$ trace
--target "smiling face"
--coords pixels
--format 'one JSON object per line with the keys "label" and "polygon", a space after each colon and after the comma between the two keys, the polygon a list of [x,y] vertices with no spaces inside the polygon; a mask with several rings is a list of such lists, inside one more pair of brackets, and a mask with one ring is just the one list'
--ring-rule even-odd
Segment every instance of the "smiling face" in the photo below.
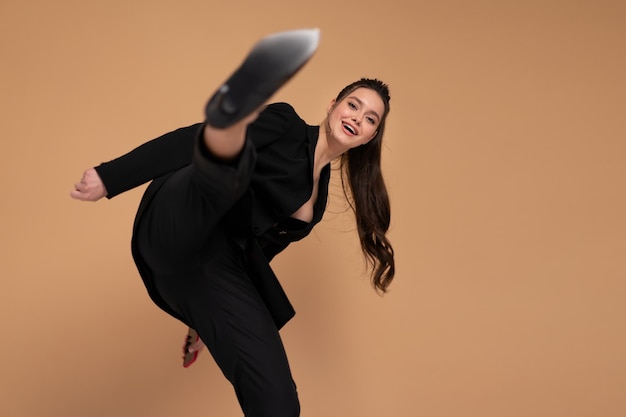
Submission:
{"label": "smiling face", "polygon": [[339,101],[333,100],[330,105],[327,120],[328,128],[331,138],[347,150],[368,143],[375,135],[385,113],[385,106],[383,100],[377,92],[369,88],[361,87],[351,92],[344,98]]}

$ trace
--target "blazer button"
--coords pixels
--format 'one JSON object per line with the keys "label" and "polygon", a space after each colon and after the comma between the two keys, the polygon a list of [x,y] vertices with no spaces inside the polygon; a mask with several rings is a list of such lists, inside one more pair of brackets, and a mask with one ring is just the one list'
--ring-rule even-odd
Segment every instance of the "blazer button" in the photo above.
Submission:
{"label": "blazer button", "polygon": [[260,229],[259,227],[255,227],[254,226],[253,231],[255,234],[255,235],[259,235],[260,233]]}
{"label": "blazer button", "polygon": [[286,231],[282,230],[277,233],[280,235],[286,235],[287,233]]}

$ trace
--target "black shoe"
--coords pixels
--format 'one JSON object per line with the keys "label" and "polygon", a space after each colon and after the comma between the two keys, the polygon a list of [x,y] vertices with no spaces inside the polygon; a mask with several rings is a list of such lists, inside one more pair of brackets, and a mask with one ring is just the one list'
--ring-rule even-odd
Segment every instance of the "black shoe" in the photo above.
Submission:
{"label": "black shoe", "polygon": [[265,102],[299,70],[311,57],[316,50],[319,42],[320,33],[318,29],[304,29],[278,33],[267,36],[257,43],[240,66],[209,100],[205,108],[206,121],[209,125],[219,128],[225,128],[242,119],[258,108]]}

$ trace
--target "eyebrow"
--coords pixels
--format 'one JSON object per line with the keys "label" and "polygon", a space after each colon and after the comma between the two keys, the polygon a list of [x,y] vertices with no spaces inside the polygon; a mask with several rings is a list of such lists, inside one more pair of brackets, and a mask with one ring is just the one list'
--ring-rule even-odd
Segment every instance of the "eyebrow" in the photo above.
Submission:
{"label": "eyebrow", "polygon": [[[359,103],[359,105],[363,105],[363,103],[358,97],[354,96],[347,97],[353,99]],[[381,116],[375,111],[374,110],[370,110],[370,112],[374,114],[378,119],[379,120],[381,120]]]}

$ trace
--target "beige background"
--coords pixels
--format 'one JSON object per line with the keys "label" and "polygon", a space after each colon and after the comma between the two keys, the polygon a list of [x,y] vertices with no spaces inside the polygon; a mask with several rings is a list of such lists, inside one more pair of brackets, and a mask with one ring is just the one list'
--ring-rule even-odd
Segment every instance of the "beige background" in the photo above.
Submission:
{"label": "beige background", "polygon": [[383,163],[393,202],[392,237],[397,253],[397,280],[386,297],[377,297],[367,284],[350,217],[335,185],[327,219],[308,240],[292,246],[274,265],[299,313],[283,332],[301,397],[304,417],[383,416],[466,417],[626,416],[625,250],[626,110],[626,8],[623,1],[414,1],[404,0],[347,2],[323,0],[306,4],[290,0],[231,2],[187,0],[163,1],[0,0],[1,209],[0,416],[14,417],[240,416],[233,392],[206,353],[187,371],[180,366],[179,353],[185,329],[149,302],[128,252],[131,226],[142,189],[96,204],[74,202],[67,195],[85,168],[114,157],[161,133],[200,120],[205,100],[259,37],[275,31],[314,26],[322,29],[322,44],[314,60],[275,97],[292,103],[310,123],[320,122],[329,101],[343,85],[361,76],[379,77],[391,84],[393,99]]}

